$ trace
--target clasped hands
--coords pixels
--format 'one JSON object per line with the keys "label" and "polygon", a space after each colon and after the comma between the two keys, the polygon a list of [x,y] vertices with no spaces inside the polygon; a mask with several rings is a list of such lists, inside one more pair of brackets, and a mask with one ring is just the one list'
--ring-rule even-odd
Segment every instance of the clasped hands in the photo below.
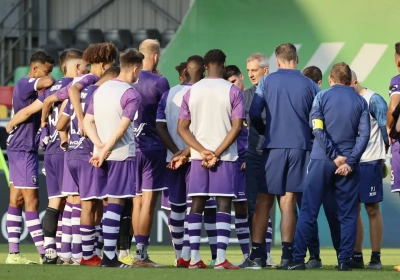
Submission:
{"label": "clasped hands", "polygon": [[352,168],[346,163],[347,157],[344,157],[339,155],[335,160],[334,158],[334,162],[338,168],[334,173],[342,176],[346,176],[348,175],[352,172]]}
{"label": "clasped hands", "polygon": [[[202,159],[202,161],[201,166],[204,168],[209,169],[215,166],[218,161],[219,161],[219,157],[216,156],[215,153],[209,150],[204,150],[200,152]],[[188,162],[189,158],[181,154],[184,152],[181,150],[176,153],[167,166],[167,168],[174,170],[178,169],[181,166]]]}

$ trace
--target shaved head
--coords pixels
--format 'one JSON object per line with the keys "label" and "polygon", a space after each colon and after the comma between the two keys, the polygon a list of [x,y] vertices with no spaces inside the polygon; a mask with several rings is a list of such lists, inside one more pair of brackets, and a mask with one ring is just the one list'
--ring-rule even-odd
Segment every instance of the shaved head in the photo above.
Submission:
{"label": "shaved head", "polygon": [[351,69],[351,73],[352,81],[356,81],[357,79],[356,73],[352,70]]}
{"label": "shaved head", "polygon": [[144,54],[145,58],[146,56],[150,56],[161,53],[160,52],[160,44],[157,40],[151,39],[146,39],[141,43],[139,47],[139,51]]}
{"label": "shaved head", "polygon": [[191,82],[189,83],[194,83],[200,80],[204,77],[205,68],[204,65],[204,61],[203,57],[196,55],[189,57],[187,61],[186,72],[191,77],[187,80]]}

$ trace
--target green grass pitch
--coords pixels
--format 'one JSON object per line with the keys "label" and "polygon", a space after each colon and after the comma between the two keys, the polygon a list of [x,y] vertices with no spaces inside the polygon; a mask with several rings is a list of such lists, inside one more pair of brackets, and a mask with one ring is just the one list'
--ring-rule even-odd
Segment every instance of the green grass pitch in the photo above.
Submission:
{"label": "green grass pitch", "polygon": [[[217,271],[212,269],[196,270],[192,270],[173,267],[174,257],[172,247],[158,246],[149,247],[149,251],[150,257],[155,261],[166,265],[169,267],[161,268],[142,268],[124,269],[70,266],[16,265],[4,265],[7,254],[7,245],[0,245],[0,280],[25,280],[29,279],[52,280],[76,280],[99,279],[103,280],[126,279],[149,279],[153,280],[164,279],[188,279],[192,280],[203,279],[234,280],[249,279],[253,280],[260,279],[286,279],[292,279],[299,280],[308,279],[338,280],[338,277],[345,277],[341,279],[366,279],[370,280],[379,279],[400,279],[400,273],[393,270],[393,266],[400,264],[399,249],[383,249],[381,258],[384,265],[384,271],[353,270],[352,272],[339,272],[334,269],[336,262],[335,253],[333,249],[321,249],[321,257],[325,268],[317,270],[295,271],[281,271],[274,269],[266,269],[255,271],[250,270],[228,271]],[[242,259],[240,248],[236,246],[232,246],[228,248],[228,259],[233,263],[238,263]],[[38,255],[33,244],[31,245],[21,245],[21,252],[25,254],[31,260],[38,260]],[[208,246],[202,245],[201,250],[203,259],[206,263],[210,261],[210,256]],[[272,252],[272,256],[275,262],[280,261],[280,248],[275,248]],[[364,261],[369,261],[370,250],[364,250]]]}

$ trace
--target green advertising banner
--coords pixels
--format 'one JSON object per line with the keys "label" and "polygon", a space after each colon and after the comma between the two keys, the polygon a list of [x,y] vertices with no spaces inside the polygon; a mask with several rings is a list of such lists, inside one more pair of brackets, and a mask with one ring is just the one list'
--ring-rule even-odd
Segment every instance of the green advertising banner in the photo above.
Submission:
{"label": "green advertising banner", "polygon": [[[227,56],[227,64],[234,64],[238,66],[246,78],[246,85],[251,86],[246,73],[246,58],[255,52],[261,52],[270,59],[270,72],[276,71],[277,67],[273,51],[279,44],[289,42],[296,45],[300,59],[299,66],[300,71],[311,64],[320,68],[324,75],[322,88],[328,88],[328,75],[333,64],[342,61],[348,63],[357,74],[361,84],[379,93],[388,101],[388,91],[390,79],[398,73],[394,61],[394,44],[400,40],[398,23],[399,15],[399,0],[378,1],[374,0],[229,0],[197,0],[190,9],[177,32],[175,37],[162,54],[159,68],[168,79],[171,85],[179,84],[178,75],[174,67],[192,55],[204,55],[208,50],[218,48],[223,50]],[[400,213],[400,202],[398,194],[390,194],[390,176],[384,180],[385,187],[382,208],[384,223],[384,247],[400,247],[400,230],[392,225],[397,224]],[[321,209],[319,221],[321,246],[331,246],[329,228]],[[365,230],[364,246],[369,247],[368,220],[364,209],[363,211]],[[275,242],[279,244],[280,240],[279,222],[274,228]]]}
{"label": "green advertising banner", "polygon": [[[311,65],[319,66],[324,74],[323,88],[328,87],[328,75],[331,67],[334,63],[343,61],[349,64],[357,74],[361,83],[388,98],[388,88],[391,77],[398,74],[394,62],[394,44],[400,40],[397,23],[399,2],[395,0],[387,0],[380,2],[373,0],[231,0],[197,0],[189,11],[173,40],[163,52],[160,63],[160,69],[173,86],[178,83],[178,77],[174,67],[194,54],[203,55],[209,50],[215,48],[221,49],[227,54],[227,64],[236,64],[246,76],[246,59],[254,52],[264,53],[270,60],[270,71],[275,71],[277,67],[273,53],[276,47],[282,43],[291,42],[297,46],[300,60],[299,70]],[[252,85],[246,77],[246,86]]]}

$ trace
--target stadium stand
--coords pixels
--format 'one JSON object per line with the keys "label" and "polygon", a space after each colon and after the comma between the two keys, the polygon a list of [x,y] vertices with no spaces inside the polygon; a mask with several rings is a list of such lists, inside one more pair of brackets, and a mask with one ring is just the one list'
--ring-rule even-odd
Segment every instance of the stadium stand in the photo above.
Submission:
{"label": "stadium stand", "polygon": [[133,45],[134,48],[138,48],[140,43],[146,39],[157,39],[160,43],[162,39],[161,33],[156,29],[138,29],[133,32],[132,31]]}
{"label": "stadium stand", "polygon": [[48,45],[61,50],[67,48],[69,48],[73,46],[75,42],[75,31],[70,29],[60,29],[58,30],[51,30],[48,35]]}
{"label": "stadium stand", "polygon": [[91,44],[104,42],[104,36],[103,32],[99,29],[79,29],[75,31],[76,37],[76,45],[78,46],[82,46],[85,48]]}
{"label": "stadium stand", "polygon": [[2,105],[4,105],[8,108],[6,109],[11,109],[12,107],[12,99],[14,86],[0,86],[0,103]]}
{"label": "stadium stand", "polygon": [[129,29],[111,29],[104,32],[104,37],[106,42],[113,42],[114,44],[118,49],[118,50],[122,51],[132,46],[132,35]]}
{"label": "stadium stand", "polygon": [[174,36],[176,32],[176,29],[167,29],[163,31],[161,41],[161,47],[164,48],[165,48],[172,39]]}

